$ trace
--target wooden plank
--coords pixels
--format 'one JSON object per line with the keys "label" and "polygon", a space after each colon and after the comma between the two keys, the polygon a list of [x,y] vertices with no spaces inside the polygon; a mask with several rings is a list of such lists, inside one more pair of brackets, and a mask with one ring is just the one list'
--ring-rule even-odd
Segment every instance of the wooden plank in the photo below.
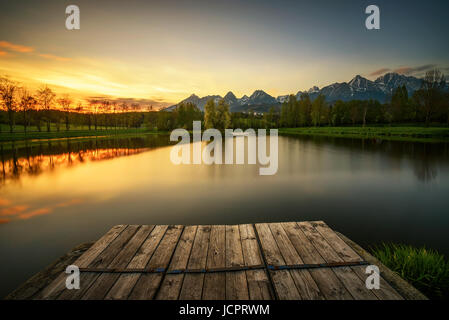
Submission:
{"label": "wooden plank", "polygon": [[[188,269],[205,269],[206,265],[211,227],[209,226],[200,225],[197,230],[191,253],[188,264]],[[202,296],[202,292],[204,279],[204,273],[200,273],[194,274],[185,274],[179,298],[183,300],[200,300]]]}
{"label": "wooden plank", "polygon": [[363,261],[363,259],[347,244],[330,228],[322,221],[312,222],[312,226],[320,233],[333,248],[342,259],[347,262],[358,261]]}
{"label": "wooden plank", "polygon": [[[127,267],[128,269],[139,268],[145,268],[169,226],[164,225],[156,225],[146,240],[139,249]],[[133,288],[140,277],[140,273],[127,273],[125,274],[121,274],[119,278],[107,294],[105,299],[121,299],[119,300],[127,299]]]}
{"label": "wooden plank", "polygon": [[[189,258],[193,244],[197,229],[197,226],[186,226],[184,229],[178,244],[176,248],[168,269],[169,271],[178,270],[182,270],[186,269]],[[176,300],[179,295],[184,277],[184,274],[166,274],[156,298],[162,300]]]}
{"label": "wooden plank", "polygon": [[[381,279],[381,289],[377,290],[370,290],[366,288],[365,281],[367,276],[364,272],[366,266],[356,266],[354,267],[346,268],[342,268],[342,270],[336,271],[345,274],[345,281],[349,281],[351,279],[352,286],[350,292],[358,299],[374,299],[374,296],[380,299],[401,299],[400,295],[395,292],[393,288],[383,279]],[[318,232],[323,236],[335,251],[345,262],[360,261],[364,260],[342,239],[329,227],[322,221],[317,221],[310,224],[315,227]],[[357,281],[354,277],[352,273],[355,273],[361,281]],[[347,286],[351,286],[349,282]]]}
{"label": "wooden plank", "polygon": [[[107,268],[112,262],[117,255],[133,236],[136,233],[140,226],[138,225],[128,225],[126,229],[121,232],[119,236],[114,239],[105,250],[100,253],[87,267],[92,268]],[[64,300],[68,299],[72,299],[77,300],[82,298],[85,293],[100,275],[99,273],[83,272],[80,275],[80,290],[64,290],[58,298]]]}
{"label": "wooden plank", "polygon": [[[226,257],[225,226],[221,225],[213,225],[211,229],[207,260],[206,265],[207,269],[214,268],[222,268],[226,267]],[[224,272],[215,272],[213,273],[206,273],[204,277],[204,284],[202,296],[202,300],[222,300],[226,299],[225,292],[226,277]]]}
{"label": "wooden plank", "polygon": [[[286,263],[290,265],[304,264],[293,245],[290,241],[285,231],[280,223],[270,223],[269,226],[280,251]],[[299,293],[302,299],[313,300],[319,300],[324,299],[324,297],[308,270],[290,270],[290,273],[295,283]]]}
{"label": "wooden plank", "polygon": [[[239,227],[238,225],[226,225],[226,267],[240,266],[244,266],[243,252],[241,243]],[[226,272],[226,299],[231,300],[249,300],[249,295],[245,271],[236,271],[234,272]]]}
{"label": "wooden plank", "polygon": [[[381,275],[380,280],[380,288],[378,289],[373,289],[372,292],[377,296],[379,300],[404,300],[404,299],[400,294],[396,292],[396,291]],[[356,267],[351,267],[351,268],[359,277],[362,281],[366,281],[367,276],[369,276],[365,273],[366,267],[367,266],[354,266]]]}
{"label": "wooden plank", "polygon": [[[239,225],[240,235],[242,246],[244,262],[246,266],[253,266],[262,265],[263,261],[253,226],[249,224]],[[274,298],[272,294],[266,269],[264,270],[246,270],[246,276],[248,285],[249,297],[252,300],[269,300]]]}
{"label": "wooden plank", "polygon": [[[337,262],[346,261],[341,257],[343,256],[347,259],[353,259],[346,254],[338,254],[335,250],[318,231],[311,222],[302,222],[298,224],[305,234],[311,240],[326,262]],[[358,276],[354,273],[350,267],[339,267],[332,269],[335,274],[344,285],[347,290],[353,298],[365,300],[376,299],[375,295],[367,289],[365,285]]]}
{"label": "wooden plank", "polygon": [[[180,225],[173,226],[169,226],[163,238],[155,251],[148,264],[147,267],[151,269],[156,269],[165,270],[168,266],[184,227]],[[135,285],[128,299],[137,300],[148,300],[153,299],[165,273],[159,272],[161,273],[150,273],[142,274],[141,276]]]}
{"label": "wooden plank", "polygon": [[314,228],[310,222],[299,222],[298,224],[299,226],[306,236],[312,243],[316,249],[326,262],[330,263],[337,262],[343,262],[344,260],[334,251],[330,245],[320,233]]}
{"label": "wooden plank", "polygon": [[[109,244],[111,242],[128,226],[125,225],[117,225],[112,227],[109,231],[96,242],[82,255],[72,264],[80,267],[85,267],[89,265]],[[58,277],[45,288],[40,292],[36,295],[35,299],[55,299],[66,289],[65,282],[68,275],[62,272]]]}
{"label": "wooden plank", "polygon": [[[153,229],[155,225],[142,225],[140,228],[129,241],[126,245],[117,255],[107,268],[125,268],[134,256],[137,251],[141,246]],[[86,292],[82,298],[84,300],[96,300],[103,299],[107,293],[120,276],[120,273],[102,273],[95,281]]]}
{"label": "wooden plank", "polygon": [[[281,224],[296,250],[306,264],[320,264],[326,262],[309,239],[301,229],[297,223],[293,222],[290,222]],[[317,269],[310,269],[309,271],[312,277],[315,281],[318,287],[325,298],[331,300],[352,299],[352,297],[344,286],[331,269],[321,268]]]}
{"label": "wooden plank", "polygon": [[[266,224],[257,224],[255,225],[262,249],[262,254],[264,255],[266,263],[273,266],[281,266],[286,264],[284,259],[281,254],[274,238],[268,225]],[[280,270],[278,271],[270,271],[270,274],[277,297],[282,300],[299,300],[301,297],[297,289],[293,279],[289,271],[287,270]]]}

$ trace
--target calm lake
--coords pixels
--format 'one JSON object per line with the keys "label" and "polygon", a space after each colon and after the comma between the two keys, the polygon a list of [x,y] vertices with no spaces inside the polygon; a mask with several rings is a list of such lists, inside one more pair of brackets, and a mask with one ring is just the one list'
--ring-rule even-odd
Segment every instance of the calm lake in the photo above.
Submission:
{"label": "calm lake", "polygon": [[0,296],[4,296],[28,278],[80,243],[96,240],[115,224],[228,224],[287,221],[322,220],[365,247],[385,241],[392,241],[416,245],[425,245],[449,255],[449,144],[433,144],[307,137],[279,137],[279,169],[275,176],[259,176],[259,165],[173,165],[170,161],[170,149],[168,136],[150,135],[130,138],[41,141],[28,147],[4,145],[1,152],[2,170],[0,177]]}

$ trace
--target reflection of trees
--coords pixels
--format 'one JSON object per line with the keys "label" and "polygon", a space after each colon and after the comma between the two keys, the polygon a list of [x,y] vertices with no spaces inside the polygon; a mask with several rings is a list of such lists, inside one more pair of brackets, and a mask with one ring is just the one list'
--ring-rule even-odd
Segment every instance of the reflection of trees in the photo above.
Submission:
{"label": "reflection of trees", "polygon": [[404,160],[409,161],[413,168],[416,178],[424,182],[429,182],[436,178],[438,174],[438,166],[441,165],[449,166],[449,143],[424,143],[400,141],[383,141],[379,139],[356,139],[310,136],[304,136],[300,137],[290,136],[293,138],[299,139],[305,142],[315,144],[319,146],[331,146],[346,150],[350,152],[358,153],[359,152],[385,155],[390,162],[394,164],[398,168]]}
{"label": "reflection of trees", "polygon": [[23,175],[38,175],[44,172],[49,171],[59,167],[67,167],[87,162],[107,160],[119,157],[128,156],[140,153],[149,149],[169,145],[169,140],[168,136],[162,136],[150,135],[152,136],[124,138],[104,139],[87,139],[74,142],[70,139],[42,142],[36,145],[30,145],[26,143],[24,147],[18,149],[14,144],[10,150],[5,150],[3,144],[1,145],[0,152],[2,167],[1,183],[19,178]]}

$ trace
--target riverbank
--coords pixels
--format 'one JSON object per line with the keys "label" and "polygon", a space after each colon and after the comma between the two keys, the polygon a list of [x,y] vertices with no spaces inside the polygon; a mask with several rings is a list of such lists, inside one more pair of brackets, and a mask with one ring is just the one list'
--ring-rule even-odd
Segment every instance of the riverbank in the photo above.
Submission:
{"label": "riverbank", "polygon": [[147,129],[142,128],[132,129],[104,129],[90,130],[86,129],[53,131],[48,132],[46,131],[34,131],[25,133],[23,132],[15,132],[11,133],[7,132],[0,132],[0,142],[6,142],[27,140],[44,139],[50,139],[73,138],[84,137],[107,136],[119,135],[132,134],[157,134],[162,132],[156,131],[151,131]]}
{"label": "riverbank", "polygon": [[132,137],[144,137],[148,135],[168,134],[167,132],[159,131],[149,131],[145,129],[125,129],[121,130],[76,130],[56,132],[34,132],[26,136],[18,136],[18,133],[8,134],[15,137],[12,139],[8,140],[5,134],[0,134],[0,143],[1,149],[5,151],[16,148],[29,147],[49,142],[50,143],[63,141],[73,143],[89,139],[118,139]]}
{"label": "riverbank", "polygon": [[386,127],[368,126],[364,127],[360,126],[354,126],[352,127],[313,127],[291,128],[280,128],[278,133],[289,135],[299,135],[322,136],[344,138],[373,139],[418,142],[428,142],[432,143],[439,142],[449,142],[449,127],[431,127],[409,126],[396,126]]}

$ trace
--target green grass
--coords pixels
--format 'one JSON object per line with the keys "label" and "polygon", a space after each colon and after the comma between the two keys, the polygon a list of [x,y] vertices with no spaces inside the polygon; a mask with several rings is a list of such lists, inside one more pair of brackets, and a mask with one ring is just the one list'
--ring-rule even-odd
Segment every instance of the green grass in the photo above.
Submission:
{"label": "green grass", "polygon": [[434,250],[423,248],[418,248],[406,245],[396,244],[382,244],[371,249],[374,256],[378,258],[381,262],[393,271],[399,274],[402,278],[406,280],[431,299],[449,299],[449,264],[445,257]]}
{"label": "green grass", "polygon": [[104,130],[106,129],[94,130],[83,129],[81,130],[72,130],[51,131],[49,132],[45,131],[37,132],[39,131],[29,132],[26,134],[23,132],[15,132],[11,133],[7,132],[0,132],[0,142],[6,142],[27,140],[42,139],[58,139],[65,138],[84,137],[107,136],[129,134],[137,134],[156,133],[155,131],[151,131],[141,128],[137,129],[112,129]]}
{"label": "green grass", "polygon": [[290,128],[280,128],[278,133],[282,134],[322,136],[346,138],[379,139],[405,141],[428,142],[449,142],[449,127],[433,127],[411,126],[382,126],[369,126],[365,127],[359,126],[353,126],[351,127],[312,127]]}

